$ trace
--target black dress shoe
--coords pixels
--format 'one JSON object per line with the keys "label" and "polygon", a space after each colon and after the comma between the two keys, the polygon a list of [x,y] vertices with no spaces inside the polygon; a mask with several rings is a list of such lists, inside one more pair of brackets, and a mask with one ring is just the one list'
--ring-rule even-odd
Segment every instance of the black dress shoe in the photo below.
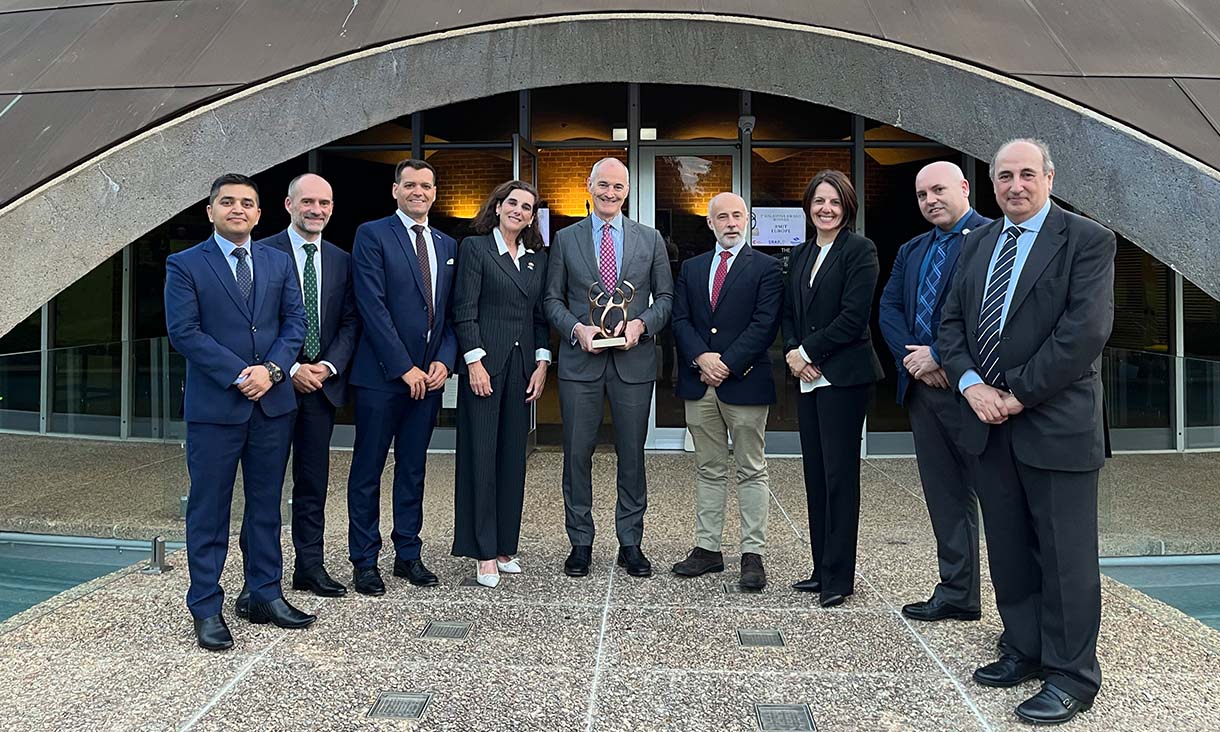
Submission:
{"label": "black dress shoe", "polygon": [[249,622],[256,624],[264,624],[271,623],[281,628],[290,629],[298,629],[307,627],[317,620],[316,615],[304,613],[287,602],[283,597],[264,603],[251,604],[249,611]]}
{"label": "black dress shoe", "polygon": [[690,552],[687,558],[673,565],[672,572],[681,576],[694,577],[713,572],[722,572],[724,568],[722,552],[717,551],[713,552],[696,546]]}
{"label": "black dress shoe", "polygon": [[428,587],[440,584],[437,576],[429,570],[420,559],[395,559],[393,570],[394,576],[405,578],[413,585],[423,587]]}
{"label": "black dress shoe", "polygon": [[639,546],[620,546],[617,558],[617,566],[624,567],[629,576],[640,577],[648,577],[652,575],[652,567],[650,562],[643,554]]}
{"label": "black dress shoe", "polygon": [[747,552],[741,555],[741,573],[739,584],[742,588],[750,590],[762,590],[768,584],[761,554]]}
{"label": "black dress shoe", "polygon": [[948,619],[953,619],[967,621],[976,621],[980,619],[982,613],[978,610],[969,610],[944,603],[934,597],[927,601],[911,603],[903,606],[901,611],[904,616],[913,620],[932,622]]}
{"label": "black dress shoe", "polygon": [[1016,707],[1015,713],[1022,719],[1035,724],[1059,724],[1069,721],[1077,714],[1091,708],[1092,700],[1078,699],[1050,683],[1044,683],[1042,690]]}
{"label": "black dress shoe", "polygon": [[235,602],[235,614],[240,618],[247,618],[249,614],[249,607],[250,593],[247,586],[243,584],[242,588]]}
{"label": "black dress shoe", "polygon": [[194,629],[198,644],[201,648],[212,651],[221,651],[233,647],[233,638],[221,614],[217,614],[206,618],[194,618]]}
{"label": "black dress shoe", "polygon": [[847,595],[831,592],[820,593],[818,602],[821,607],[828,608],[842,605],[845,601]]}
{"label": "black dress shoe", "polygon": [[1024,660],[1015,655],[1005,654],[996,661],[976,669],[973,673],[973,679],[980,684],[992,687],[1012,687],[1032,678],[1040,677],[1042,673],[1042,667],[1038,664]]}
{"label": "black dress shoe", "polygon": [[370,596],[381,596],[385,594],[386,590],[378,568],[375,566],[364,568],[354,568],[353,573],[353,587],[358,593]]}
{"label": "black dress shoe", "polygon": [[346,587],[329,576],[323,565],[318,565],[310,569],[294,571],[292,579],[292,589],[297,590],[304,590],[312,592],[316,595],[323,597],[341,597],[346,595],[347,591]]}
{"label": "black dress shoe", "polygon": [[821,589],[821,585],[819,580],[815,576],[811,576],[810,578],[796,582],[791,585],[792,589],[802,592],[807,592],[820,593]]}
{"label": "black dress shoe", "polygon": [[591,546],[581,545],[573,545],[571,551],[564,564],[563,570],[566,575],[572,577],[583,577],[588,575],[591,561]]}

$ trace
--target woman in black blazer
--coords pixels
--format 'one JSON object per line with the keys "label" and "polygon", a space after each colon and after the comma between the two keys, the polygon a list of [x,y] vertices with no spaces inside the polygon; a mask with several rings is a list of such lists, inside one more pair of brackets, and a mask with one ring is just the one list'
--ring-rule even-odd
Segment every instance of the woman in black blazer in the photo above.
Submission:
{"label": "woman in black blazer", "polygon": [[514,555],[518,547],[523,498],[530,403],[541,397],[551,356],[548,347],[548,327],[541,303],[546,277],[546,259],[534,221],[538,193],[531,184],[513,180],[498,186],[479,210],[472,227],[480,234],[466,238],[460,245],[454,305],[454,321],[461,359],[458,397],[455,508],[455,532],[452,555],[477,559],[476,577],[480,585],[497,586],[500,572],[517,574],[522,570]]}
{"label": "woman in black blazer", "polygon": [[804,192],[803,207],[816,235],[791,252],[782,323],[787,366],[803,387],[797,403],[813,563],[811,578],[793,584],[795,590],[819,593],[819,604],[824,607],[837,606],[853,593],[860,498],[860,441],[866,409],[883,372],[870,340],[869,321],[880,266],[873,241],[849,231],[857,209],[855,190],[847,176],[838,171],[824,170],[815,175]]}

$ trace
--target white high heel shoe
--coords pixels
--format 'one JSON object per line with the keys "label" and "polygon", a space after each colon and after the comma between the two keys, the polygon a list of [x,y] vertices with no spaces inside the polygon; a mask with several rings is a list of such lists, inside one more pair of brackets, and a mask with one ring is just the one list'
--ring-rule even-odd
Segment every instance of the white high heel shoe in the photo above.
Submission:
{"label": "white high heel shoe", "polygon": [[515,556],[506,562],[500,562],[497,558],[496,562],[498,570],[503,573],[510,574],[519,574],[524,571]]}
{"label": "white high heel shoe", "polygon": [[498,573],[483,574],[480,569],[480,562],[476,561],[476,580],[478,584],[490,588],[494,588],[499,585],[500,577]]}

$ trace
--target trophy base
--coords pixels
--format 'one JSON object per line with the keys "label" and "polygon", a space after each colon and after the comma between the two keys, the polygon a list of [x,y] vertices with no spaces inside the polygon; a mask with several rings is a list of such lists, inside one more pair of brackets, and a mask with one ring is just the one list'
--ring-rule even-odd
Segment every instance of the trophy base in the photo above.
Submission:
{"label": "trophy base", "polygon": [[621,347],[626,345],[627,341],[625,336],[617,337],[600,337],[592,339],[591,345],[594,348],[600,349]]}

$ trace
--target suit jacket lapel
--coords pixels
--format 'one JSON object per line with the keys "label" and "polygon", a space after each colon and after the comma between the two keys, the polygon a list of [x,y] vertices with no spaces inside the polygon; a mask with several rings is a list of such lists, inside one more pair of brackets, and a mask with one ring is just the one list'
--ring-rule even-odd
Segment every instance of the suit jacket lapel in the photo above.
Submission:
{"label": "suit jacket lapel", "polygon": [[[422,295],[424,288],[420,271],[419,262],[415,249],[413,238],[413,232],[408,231],[396,213],[389,218],[389,225],[397,239],[409,264],[409,268],[414,279],[417,289]],[[440,254],[439,249],[436,256],[440,261]],[[434,231],[434,247],[437,241]]]}
{"label": "suit jacket lapel", "polygon": [[1007,314],[1006,322],[1010,322],[1013,315],[1021,305],[1058,251],[1066,242],[1066,222],[1060,209],[1052,203],[1051,208],[1034,242],[1022,268]]}
{"label": "suit jacket lapel", "polygon": [[964,241],[964,236],[960,234],[955,234],[950,241],[952,246],[947,254],[937,295],[937,307],[939,308],[943,303],[952,282],[952,276],[961,253],[962,245]]}
{"label": "suit jacket lapel", "polygon": [[[841,256],[847,235],[846,228],[839,233],[821,265],[813,282],[809,295],[810,303],[812,303],[817,291],[825,280],[827,274]],[[814,248],[817,248],[815,239]],[[812,260],[809,266],[813,266]]]}
{"label": "suit jacket lapel", "polygon": [[531,293],[532,286],[535,278],[535,273],[537,257],[536,253],[531,250],[526,249],[519,260],[522,268],[519,274],[523,285],[523,291],[528,297]]}
{"label": "suit jacket lapel", "polygon": [[251,310],[252,320],[257,319],[257,314],[265,299],[268,287],[268,281],[272,265],[268,250],[261,245],[257,246],[252,242],[249,246],[251,247],[251,257],[254,261],[254,283],[253,300]]}
{"label": "suit jacket lapel", "polygon": [[590,216],[586,217],[577,223],[574,233],[576,240],[576,248],[581,261],[585,262],[587,270],[592,278],[588,282],[582,283],[584,289],[594,282],[600,282],[600,274],[598,264],[592,248],[592,222]]}
{"label": "suit jacket lapel", "polygon": [[[433,229],[432,233],[433,243],[436,255],[436,290],[434,294],[435,308],[436,312],[443,312],[449,291],[450,279],[445,274],[456,249],[456,241],[451,245],[452,240],[443,233]],[[416,269],[418,275],[418,265]]]}
{"label": "suit jacket lapel", "polygon": [[336,319],[339,314],[330,312],[329,305],[334,301],[334,297],[342,291],[343,283],[340,270],[339,259],[329,242],[322,240],[322,249],[318,252],[322,262],[321,289],[319,296],[319,302],[320,316],[324,325],[337,325]]}
{"label": "suit jacket lapel", "polygon": [[[717,264],[718,246],[712,251],[712,256],[705,261],[696,263],[692,285],[698,290],[697,302],[706,307],[711,313],[710,295],[707,284],[712,267]],[[726,282],[722,287],[722,298],[727,282],[727,277]]]}
{"label": "suit jacket lapel", "polygon": [[627,265],[635,257],[641,253],[644,249],[640,240],[639,232],[635,222],[624,216],[622,220],[623,228],[623,249],[622,260],[619,264],[619,270],[618,283],[620,284],[624,281],[627,270]]}
{"label": "suit jacket lapel", "polygon": [[[528,295],[527,285],[522,272],[517,270],[513,263],[510,254],[500,254],[498,246],[495,241],[494,235],[488,235],[489,247],[491,256],[499,267],[508,277],[523,293]],[[522,252],[522,257],[521,266],[525,266],[524,260],[525,256]],[[519,248],[524,245],[518,244]]]}
{"label": "suit jacket lapel", "polygon": [[205,257],[219,281],[242,313],[250,320],[251,312],[249,305],[239,292],[233,272],[229,267],[224,254],[216,243],[214,238],[210,238],[204,247]]}

